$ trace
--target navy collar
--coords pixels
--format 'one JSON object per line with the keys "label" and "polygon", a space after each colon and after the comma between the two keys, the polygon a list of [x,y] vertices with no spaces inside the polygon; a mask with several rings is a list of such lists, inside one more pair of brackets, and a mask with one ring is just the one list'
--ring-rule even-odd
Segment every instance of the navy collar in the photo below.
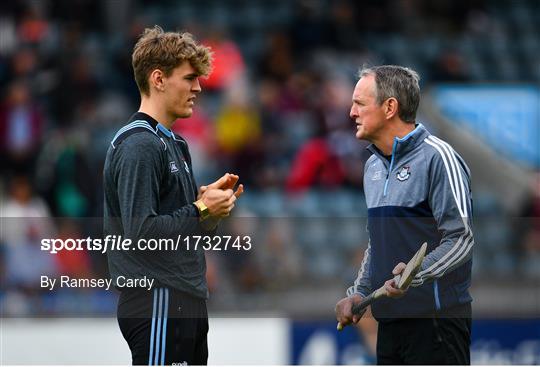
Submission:
{"label": "navy collar", "polygon": [[[408,152],[414,149],[424,141],[426,137],[430,135],[429,131],[420,123],[418,123],[413,131],[412,131],[402,138],[395,137],[393,144],[392,155],[400,154],[400,155]],[[382,153],[374,144],[370,144],[367,148],[369,151],[381,157],[385,157]]]}
{"label": "navy collar", "polygon": [[149,123],[154,130],[156,130],[157,125],[160,123],[149,115],[143,112],[137,112],[133,114],[129,120],[129,124],[130,123],[137,120],[143,120]]}
{"label": "navy collar", "polygon": [[137,120],[142,120],[147,122],[153,129],[157,131],[159,129],[164,135],[177,141],[180,140],[170,129],[168,129],[148,114],[139,111],[139,112],[134,113],[131,117],[129,121],[130,123]]}

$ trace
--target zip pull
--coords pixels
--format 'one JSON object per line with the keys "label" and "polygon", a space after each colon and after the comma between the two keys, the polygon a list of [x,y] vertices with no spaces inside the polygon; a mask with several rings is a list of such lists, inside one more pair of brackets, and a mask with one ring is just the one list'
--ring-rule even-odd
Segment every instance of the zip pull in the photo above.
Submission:
{"label": "zip pull", "polygon": [[398,141],[397,138],[394,138],[394,142],[393,143],[391,159],[389,168],[387,172],[383,193],[383,197],[386,197],[387,193],[387,189],[389,180],[390,173],[392,172],[395,158],[395,152],[397,145]]}

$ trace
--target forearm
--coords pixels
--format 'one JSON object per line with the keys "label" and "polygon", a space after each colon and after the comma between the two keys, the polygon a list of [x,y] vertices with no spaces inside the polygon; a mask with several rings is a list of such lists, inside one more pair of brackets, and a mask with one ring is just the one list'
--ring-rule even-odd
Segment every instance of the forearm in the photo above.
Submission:
{"label": "forearm", "polygon": [[347,289],[347,296],[351,296],[355,294],[359,294],[363,297],[365,297],[371,293],[371,276],[370,272],[371,252],[370,243],[364,253],[364,257],[362,262],[356,279],[353,285]]}
{"label": "forearm", "polygon": [[441,277],[449,273],[458,268],[466,262],[470,260],[472,256],[472,248],[474,241],[470,227],[467,223],[460,231],[448,236],[443,237],[440,244],[432,251],[427,255],[423,262],[420,270],[413,280],[412,285],[413,287],[422,285],[424,283]]}

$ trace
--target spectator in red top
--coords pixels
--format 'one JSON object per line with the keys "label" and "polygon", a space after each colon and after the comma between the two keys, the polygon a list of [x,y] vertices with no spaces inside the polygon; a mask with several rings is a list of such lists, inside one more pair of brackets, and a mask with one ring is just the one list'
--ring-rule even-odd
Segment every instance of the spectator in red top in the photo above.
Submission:
{"label": "spectator in red top", "polygon": [[345,171],[340,161],[337,156],[333,151],[326,138],[326,129],[322,122],[317,136],[306,142],[300,149],[295,158],[289,175],[287,179],[286,187],[289,192],[297,192],[307,190],[311,188],[319,186],[327,188],[337,188],[345,181]]}
{"label": "spectator in red top", "polygon": [[211,31],[209,37],[201,43],[211,48],[214,53],[214,58],[213,71],[207,79],[202,80],[203,87],[207,90],[220,91],[229,87],[231,83],[244,74],[245,70],[245,64],[241,53],[237,45],[231,40],[227,38],[224,31],[215,29]]}

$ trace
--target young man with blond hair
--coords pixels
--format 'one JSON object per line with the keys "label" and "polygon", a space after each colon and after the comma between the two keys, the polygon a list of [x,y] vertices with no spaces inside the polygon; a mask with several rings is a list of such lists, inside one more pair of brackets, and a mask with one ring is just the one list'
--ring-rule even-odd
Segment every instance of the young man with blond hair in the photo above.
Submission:
{"label": "young man with blond hair", "polygon": [[[193,176],[191,160],[187,143],[183,138],[172,132],[171,128],[177,119],[191,117],[197,95],[201,92],[199,78],[211,72],[212,54],[210,49],[197,43],[189,33],[164,32],[159,26],[145,30],[134,47],[132,61],[135,79],[141,95],[140,108],[112,139],[106,158],[104,169],[104,189],[105,193],[104,226],[105,235],[114,235],[132,239],[134,243],[141,240],[175,239],[192,235],[212,233],[220,219],[229,215],[243,189],[242,184],[234,191],[239,176],[226,174],[217,181],[198,190]],[[108,251],[109,268],[114,284],[121,292],[118,307],[118,320],[121,331],[131,350],[133,364],[193,364],[202,365],[207,363],[208,352],[207,347],[208,319],[206,305],[207,293],[205,256],[202,247],[188,249],[183,244],[178,247],[151,251],[136,246],[127,251]],[[147,279],[154,280],[152,288],[127,288],[125,279],[141,281]]]}

